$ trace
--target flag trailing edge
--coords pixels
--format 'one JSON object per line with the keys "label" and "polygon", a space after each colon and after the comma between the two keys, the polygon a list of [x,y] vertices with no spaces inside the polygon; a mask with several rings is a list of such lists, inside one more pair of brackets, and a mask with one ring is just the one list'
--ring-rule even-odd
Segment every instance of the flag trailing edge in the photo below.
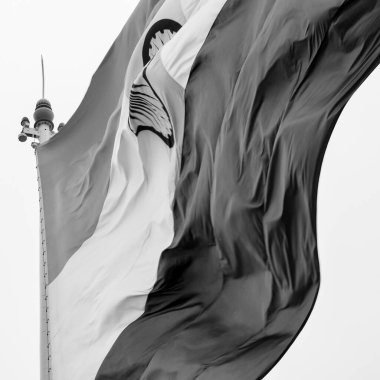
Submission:
{"label": "flag trailing edge", "polygon": [[263,2],[208,0],[141,1],[95,75],[85,99],[64,130],[38,151],[45,214],[48,267],[49,344],[53,379],[110,379],[125,378],[168,379],[261,378],[285,352],[304,324],[314,304],[319,284],[315,220],[316,194],[320,167],[327,142],[340,112],[352,93],[379,61],[379,1],[363,1],[360,5],[350,1]]}

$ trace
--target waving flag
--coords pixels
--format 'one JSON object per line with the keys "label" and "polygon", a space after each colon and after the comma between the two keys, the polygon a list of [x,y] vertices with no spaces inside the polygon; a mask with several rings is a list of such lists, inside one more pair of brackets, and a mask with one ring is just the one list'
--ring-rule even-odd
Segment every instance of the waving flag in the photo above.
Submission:
{"label": "waving flag", "polygon": [[316,236],[316,199],[319,174],[328,139],[343,107],[358,86],[380,62],[380,0],[318,0],[142,0],[94,75],[86,96],[67,126],[37,150],[43,199],[47,265],[47,352],[52,380],[116,380],[127,379],[166,380],[261,379],[285,353],[305,323],[316,299],[320,280]]}

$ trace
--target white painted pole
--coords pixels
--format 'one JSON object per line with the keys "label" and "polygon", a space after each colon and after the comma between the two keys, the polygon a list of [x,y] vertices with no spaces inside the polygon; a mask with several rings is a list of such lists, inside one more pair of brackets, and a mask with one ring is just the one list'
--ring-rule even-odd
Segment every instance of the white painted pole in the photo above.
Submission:
{"label": "white painted pole", "polygon": [[46,142],[53,136],[53,132],[50,130],[50,126],[47,124],[42,122],[40,125],[39,123],[37,128],[36,126],[36,130],[38,131],[38,136],[40,144],[42,144]]}

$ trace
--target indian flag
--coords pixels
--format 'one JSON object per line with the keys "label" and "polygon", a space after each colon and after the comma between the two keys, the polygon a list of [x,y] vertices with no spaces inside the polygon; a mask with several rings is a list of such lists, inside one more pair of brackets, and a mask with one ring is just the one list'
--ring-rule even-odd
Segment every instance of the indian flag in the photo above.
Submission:
{"label": "indian flag", "polygon": [[44,282],[46,288],[42,377],[54,380],[245,380],[262,379],[284,354],[303,327],[313,307],[320,283],[316,234],[316,199],[319,174],[326,146],[337,119],[348,99],[380,61],[380,0],[141,0],[93,77],[81,105],[63,129],[37,150],[43,204]]}

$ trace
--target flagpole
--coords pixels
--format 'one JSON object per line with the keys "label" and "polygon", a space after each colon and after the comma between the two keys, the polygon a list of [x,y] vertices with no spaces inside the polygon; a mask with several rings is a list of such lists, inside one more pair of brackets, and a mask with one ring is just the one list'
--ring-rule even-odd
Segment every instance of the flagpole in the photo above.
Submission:
{"label": "flagpole", "polygon": [[[38,158],[38,147],[46,143],[55,135],[53,122],[54,114],[50,103],[45,97],[45,77],[43,57],[41,55],[42,79],[42,98],[37,102],[33,117],[35,122],[33,127],[30,126],[30,120],[25,116],[21,121],[22,130],[18,136],[19,142],[25,142],[30,137],[33,141],[31,145],[35,152],[38,187],[40,212],[40,380],[52,380],[51,352],[50,347],[49,314],[48,281],[48,269],[44,211],[43,202],[43,196]],[[58,128],[58,132],[65,125],[61,123]]]}
{"label": "flagpole", "polygon": [[46,247],[45,221],[44,214],[43,200],[40,175],[39,170],[37,149],[35,150],[36,165],[39,197],[40,215],[40,380],[52,380],[51,371],[51,358],[50,345],[49,316],[48,282],[47,250]]}

